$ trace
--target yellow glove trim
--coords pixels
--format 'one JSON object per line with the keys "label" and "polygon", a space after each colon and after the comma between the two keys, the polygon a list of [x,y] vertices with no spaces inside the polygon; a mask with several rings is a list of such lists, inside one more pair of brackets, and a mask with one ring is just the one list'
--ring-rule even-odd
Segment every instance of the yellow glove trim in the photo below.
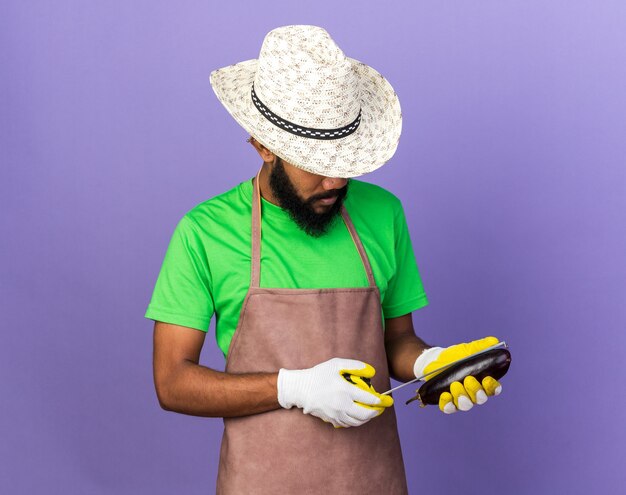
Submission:
{"label": "yellow glove trim", "polygon": [[482,385],[487,395],[490,396],[498,395],[500,392],[496,389],[501,388],[500,383],[492,377],[488,376],[482,380]]}
{"label": "yellow glove trim", "polygon": [[[437,359],[427,365],[424,369],[424,374],[466,357],[492,346],[498,343],[499,341],[496,337],[491,336],[476,340],[469,343],[463,343],[451,346],[443,350],[439,355]],[[426,382],[441,373],[441,371],[425,377]]]}
{"label": "yellow glove trim", "polygon": [[365,367],[361,369],[352,370],[348,369],[344,369],[340,370],[340,374],[344,375],[345,374],[349,374],[355,376],[367,378],[371,378],[375,375],[376,371],[375,371],[374,367],[364,362]]}
{"label": "yellow glove trim", "polygon": [[[366,408],[379,411],[379,416],[387,408],[392,406],[394,402],[392,397],[388,395],[382,395],[376,391],[369,380],[375,375],[375,370],[370,364],[364,363],[366,364],[365,368],[356,370],[340,370],[341,376],[349,375],[348,380],[359,388],[374,395],[380,399],[381,403],[375,406],[370,405],[355,401],[359,405]],[[367,380],[363,380],[364,377]]]}
{"label": "yellow glove trim", "polygon": [[459,399],[462,395],[468,397],[468,393],[460,382],[455,381],[450,384],[450,389],[453,399],[454,404],[457,409],[459,409]]}
{"label": "yellow glove trim", "polygon": [[461,395],[466,395],[475,404],[479,404],[477,397],[478,392],[482,390],[487,396],[491,396],[498,395],[501,390],[501,386],[499,382],[490,376],[485,377],[482,382],[482,386],[475,377],[468,375],[464,380],[462,385],[457,381],[452,383],[450,388],[453,393],[444,392],[440,395],[439,402],[439,408],[443,413],[447,404],[453,401],[455,408],[458,408],[458,400]]}
{"label": "yellow glove trim", "polygon": [[475,377],[469,375],[464,378],[463,385],[470,399],[474,404],[478,403],[476,395],[478,391],[482,390],[485,391],[481,385]]}
{"label": "yellow glove trim", "polygon": [[453,401],[453,397],[451,393],[447,392],[443,392],[440,396],[439,403],[439,407],[442,412],[445,412],[445,406],[449,403]]}
{"label": "yellow glove trim", "polygon": [[377,392],[376,391],[369,381],[364,381],[361,377],[352,375],[352,380],[357,387],[370,393],[378,397],[382,402],[378,405],[374,406],[355,401],[359,405],[366,408],[379,411],[379,415],[388,407],[392,406],[394,402],[392,397],[386,395],[382,395]]}

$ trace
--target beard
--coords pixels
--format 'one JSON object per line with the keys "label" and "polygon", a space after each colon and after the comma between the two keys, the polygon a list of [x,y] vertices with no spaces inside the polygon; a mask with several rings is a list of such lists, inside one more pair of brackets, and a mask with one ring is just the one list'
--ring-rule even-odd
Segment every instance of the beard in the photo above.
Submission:
{"label": "beard", "polygon": [[[313,196],[305,201],[300,198],[295,187],[286,172],[281,158],[277,157],[269,176],[269,183],[273,194],[278,200],[281,207],[286,210],[293,221],[310,236],[319,237],[325,234],[340,215],[340,210],[348,191],[349,181],[344,188],[329,191]],[[331,198],[336,196],[337,200],[324,211],[318,214],[313,207],[314,202],[320,199]]]}

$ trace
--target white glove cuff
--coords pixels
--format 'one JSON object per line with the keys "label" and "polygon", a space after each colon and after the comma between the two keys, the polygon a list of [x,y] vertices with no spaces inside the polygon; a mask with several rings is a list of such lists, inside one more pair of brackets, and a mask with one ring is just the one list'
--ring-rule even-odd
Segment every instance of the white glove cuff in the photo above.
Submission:
{"label": "white glove cuff", "polygon": [[439,347],[430,347],[425,350],[419,355],[414,364],[413,372],[416,378],[420,377],[424,374],[424,370],[427,365],[436,360],[444,349],[445,348]]}
{"label": "white glove cuff", "polygon": [[289,409],[295,405],[297,405],[293,397],[293,391],[297,386],[296,379],[297,370],[289,370],[281,368],[278,374],[277,386],[278,392],[278,401],[281,406],[286,409]]}

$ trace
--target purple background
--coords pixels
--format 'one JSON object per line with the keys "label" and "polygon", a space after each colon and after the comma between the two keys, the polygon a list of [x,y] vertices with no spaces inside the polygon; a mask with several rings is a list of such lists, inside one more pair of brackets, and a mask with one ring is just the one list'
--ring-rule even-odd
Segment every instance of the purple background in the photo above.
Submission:
{"label": "purple background", "polygon": [[[373,2],[253,2],[76,1],[13,1],[0,3],[0,226],[0,308],[3,320],[0,353],[0,493],[124,494],[213,493],[222,421],[167,413],[158,408],[151,375],[152,323],[143,318],[175,222],[191,207],[253,176],[260,164],[244,133],[219,104],[207,80],[211,70],[257,56],[265,33],[277,26],[302,23],[325,26],[345,53],[383,72],[399,94],[404,116],[403,138],[390,164],[362,179],[382,185],[402,198],[430,306],[413,314],[417,333],[432,345],[449,345],[493,334],[509,343],[514,359],[501,396],[468,412],[446,417],[435,408],[404,407],[411,390],[396,393],[401,435],[411,494],[582,494],[614,491],[625,483],[624,380],[626,265],[626,3],[619,1],[454,1],[389,3]],[[222,369],[223,360],[212,337],[208,335],[201,363]]]}

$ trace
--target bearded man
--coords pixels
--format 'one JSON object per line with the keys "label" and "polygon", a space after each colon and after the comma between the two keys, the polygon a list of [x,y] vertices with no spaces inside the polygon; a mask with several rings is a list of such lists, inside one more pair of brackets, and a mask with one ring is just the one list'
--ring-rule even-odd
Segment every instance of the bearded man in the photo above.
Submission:
{"label": "bearded man", "polygon": [[[429,346],[415,334],[410,313],[428,304],[416,263],[401,200],[379,186],[355,179],[384,165],[395,153],[402,128],[399,99],[388,81],[371,67],[345,56],[326,31],[316,26],[285,26],[267,34],[258,58],[213,71],[210,83],[222,104],[244,129],[263,163],[256,176],[194,207],[184,215],[173,234],[146,316],[154,321],[154,376],[157,395],[163,409],[191,415],[225,418],[217,485],[218,494],[407,494],[407,486],[395,414],[389,390],[391,376],[404,382],[499,342],[494,336],[446,348]],[[466,411],[500,392],[500,384],[490,376],[479,382],[470,375],[441,394],[439,406],[444,413]],[[199,357],[212,316],[216,316],[216,340],[226,359],[225,372],[199,365]]]}

